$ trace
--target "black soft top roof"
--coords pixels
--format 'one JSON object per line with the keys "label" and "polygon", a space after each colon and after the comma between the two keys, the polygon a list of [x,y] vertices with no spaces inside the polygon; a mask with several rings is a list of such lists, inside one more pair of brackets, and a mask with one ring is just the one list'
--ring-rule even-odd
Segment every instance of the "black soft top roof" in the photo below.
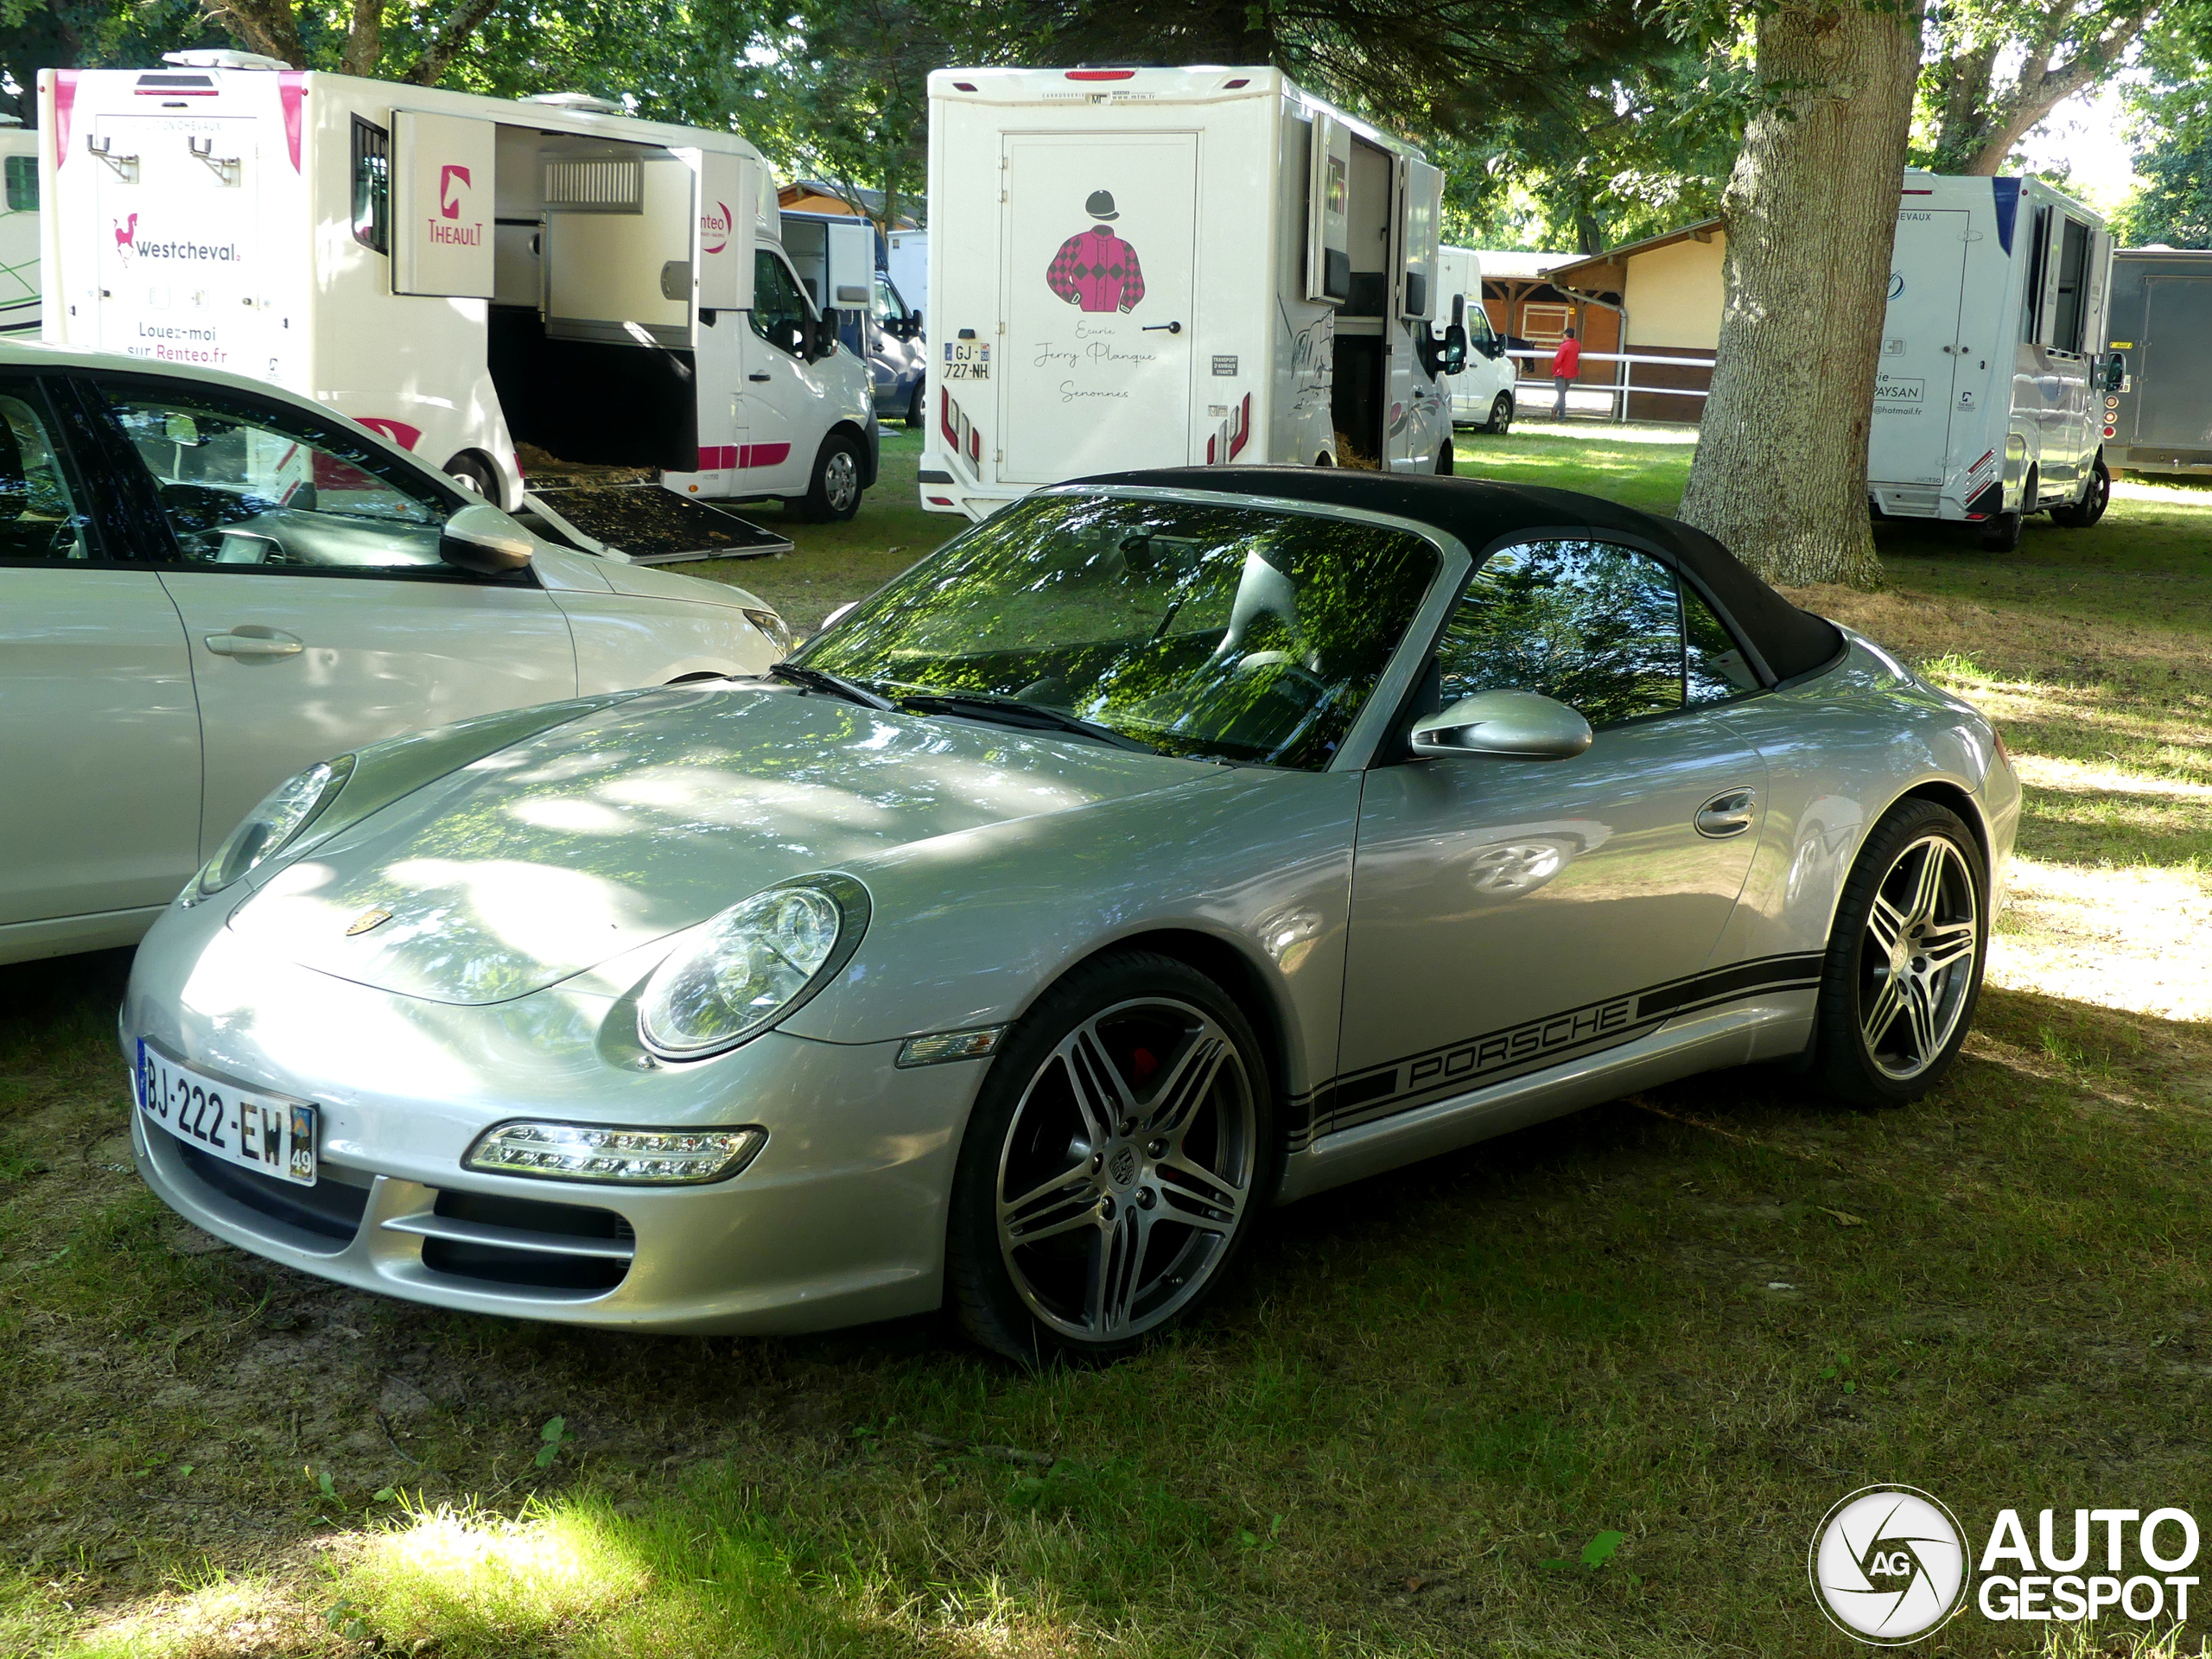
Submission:
{"label": "black soft top roof", "polygon": [[1834,625],[1790,604],[1710,536],[1693,527],[1580,493],[1478,480],[1315,467],[1211,467],[1127,472],[1071,480],[1080,485],[1130,485],[1276,497],[1386,513],[1430,525],[1462,541],[1478,558],[1502,540],[1535,531],[1586,529],[1627,533],[1666,554],[1713,603],[1764,662],[1772,681],[1786,681],[1824,666],[1840,652],[1844,639]]}

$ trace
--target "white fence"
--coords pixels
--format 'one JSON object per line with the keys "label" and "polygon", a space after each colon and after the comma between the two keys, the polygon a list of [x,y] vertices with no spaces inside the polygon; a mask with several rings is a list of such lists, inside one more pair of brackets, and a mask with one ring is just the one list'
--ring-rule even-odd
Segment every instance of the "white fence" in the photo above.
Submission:
{"label": "white fence", "polygon": [[[1581,359],[1586,363],[1613,363],[1617,368],[1611,384],[1569,381],[1569,395],[1597,393],[1610,400],[1613,422],[1626,422],[1629,396],[1633,392],[1703,399],[1709,395],[1706,390],[1649,385],[1638,387],[1633,384],[1634,365],[1650,364],[1712,370],[1716,360],[1712,357],[1664,356],[1633,353],[1605,353],[1585,351]],[[1523,361],[1524,372],[1533,375],[1538,364],[1549,364],[1554,350],[1514,350],[1508,354]],[[1554,393],[1556,383],[1551,378],[1525,378],[1516,381],[1516,391]]]}

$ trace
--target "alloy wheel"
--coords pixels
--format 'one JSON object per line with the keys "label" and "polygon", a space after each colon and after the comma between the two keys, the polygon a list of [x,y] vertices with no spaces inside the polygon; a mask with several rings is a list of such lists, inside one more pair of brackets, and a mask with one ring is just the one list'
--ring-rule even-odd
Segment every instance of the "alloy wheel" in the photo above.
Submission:
{"label": "alloy wheel", "polygon": [[1253,1083],[1230,1035],[1205,1011],[1178,999],[1156,997],[1118,1003],[1079,1023],[1061,1039],[1027,1081],[1001,1149],[995,1195],[999,1249],[1014,1289],[1032,1314],[1056,1332],[1096,1343],[1125,1342],[1166,1322],[1198,1294],[1226,1257],[1246,1214],[1260,1161]]}
{"label": "alloy wheel", "polygon": [[1978,892],[1974,874],[1957,846],[1948,836],[1929,834],[1911,842],[1898,854],[1876,890],[1861,944],[1859,1003],[1860,1032],[1869,1059],[1886,1077],[1901,1083],[1920,1076],[1945,1053],[1963,1017],[1973,989],[1980,938]]}
{"label": "alloy wheel", "polygon": [[826,459],[823,465],[823,484],[824,499],[834,512],[842,515],[856,504],[861,492],[855,458],[849,449],[839,448]]}

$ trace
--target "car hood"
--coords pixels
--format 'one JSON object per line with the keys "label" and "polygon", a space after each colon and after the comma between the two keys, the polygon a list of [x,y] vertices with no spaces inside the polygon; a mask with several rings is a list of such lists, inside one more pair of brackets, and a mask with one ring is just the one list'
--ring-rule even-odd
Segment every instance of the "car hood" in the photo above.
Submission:
{"label": "car hood", "polygon": [[887,714],[765,683],[723,683],[653,692],[486,757],[397,801],[270,876],[229,918],[233,931],[308,968],[404,995],[455,1003],[491,1003],[527,995],[697,923],[761,888],[793,876],[838,868],[865,880],[868,861],[894,849],[1014,819],[1077,812],[1100,803],[1193,784],[1217,773],[1211,766],[949,720]]}

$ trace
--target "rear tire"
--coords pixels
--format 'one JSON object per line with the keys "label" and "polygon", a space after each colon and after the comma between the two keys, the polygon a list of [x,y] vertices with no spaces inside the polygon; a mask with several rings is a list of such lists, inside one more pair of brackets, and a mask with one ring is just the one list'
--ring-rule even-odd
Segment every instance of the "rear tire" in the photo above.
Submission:
{"label": "rear tire", "polygon": [[2020,507],[2018,511],[2000,513],[1986,521],[1980,534],[1980,545],[1986,551],[2005,552],[2015,551],[2019,545],[2025,516],[2035,509],[2039,491],[2038,470],[2031,466],[2024,482]]}
{"label": "rear tire", "polygon": [[1051,988],[1020,1021],[991,1065],[963,1134],[950,1200],[945,1256],[949,1306],[977,1343],[1023,1363],[1112,1359],[1187,1319],[1214,1291],[1247,1243],[1280,1173],[1269,1071],[1248,1020],[1220,987],[1182,962],[1134,950],[1097,958]]}
{"label": "rear tire", "polygon": [[2090,480],[2081,501],[2053,508],[2050,515],[2054,522],[2064,528],[2089,528],[2101,519],[2109,504],[2112,479],[2101,454],[2094,463]]}
{"label": "rear tire", "polygon": [[1510,429],[1516,410],[1514,397],[1510,392],[1501,391],[1493,401],[1489,419],[1483,429],[1486,432],[1496,435],[1503,435]]}
{"label": "rear tire", "polygon": [[796,505],[799,518],[808,522],[826,523],[849,521],[858,512],[862,496],[863,458],[860,445],[848,435],[834,432],[825,438],[817,456],[809,492]]}
{"label": "rear tire", "polygon": [[1977,841],[1959,815],[1936,802],[1915,798],[1901,802],[1882,818],[1864,844],[1843,889],[1826,954],[1816,1013],[1814,1068],[1829,1093],[1845,1103],[1864,1106],[1906,1103],[1918,1099],[1943,1079],[1964,1040],[1981,988],[1988,939],[1987,871]]}
{"label": "rear tire", "polygon": [[1452,476],[1455,472],[1455,460],[1453,444],[1447,439],[1440,448],[1434,470],[1440,476]]}
{"label": "rear tire", "polygon": [[905,416],[906,425],[910,429],[918,429],[924,426],[925,420],[925,381],[918,378]]}
{"label": "rear tire", "polygon": [[496,505],[501,503],[503,492],[502,482],[495,466],[478,451],[466,450],[452,457],[444,468],[447,474],[464,488]]}

